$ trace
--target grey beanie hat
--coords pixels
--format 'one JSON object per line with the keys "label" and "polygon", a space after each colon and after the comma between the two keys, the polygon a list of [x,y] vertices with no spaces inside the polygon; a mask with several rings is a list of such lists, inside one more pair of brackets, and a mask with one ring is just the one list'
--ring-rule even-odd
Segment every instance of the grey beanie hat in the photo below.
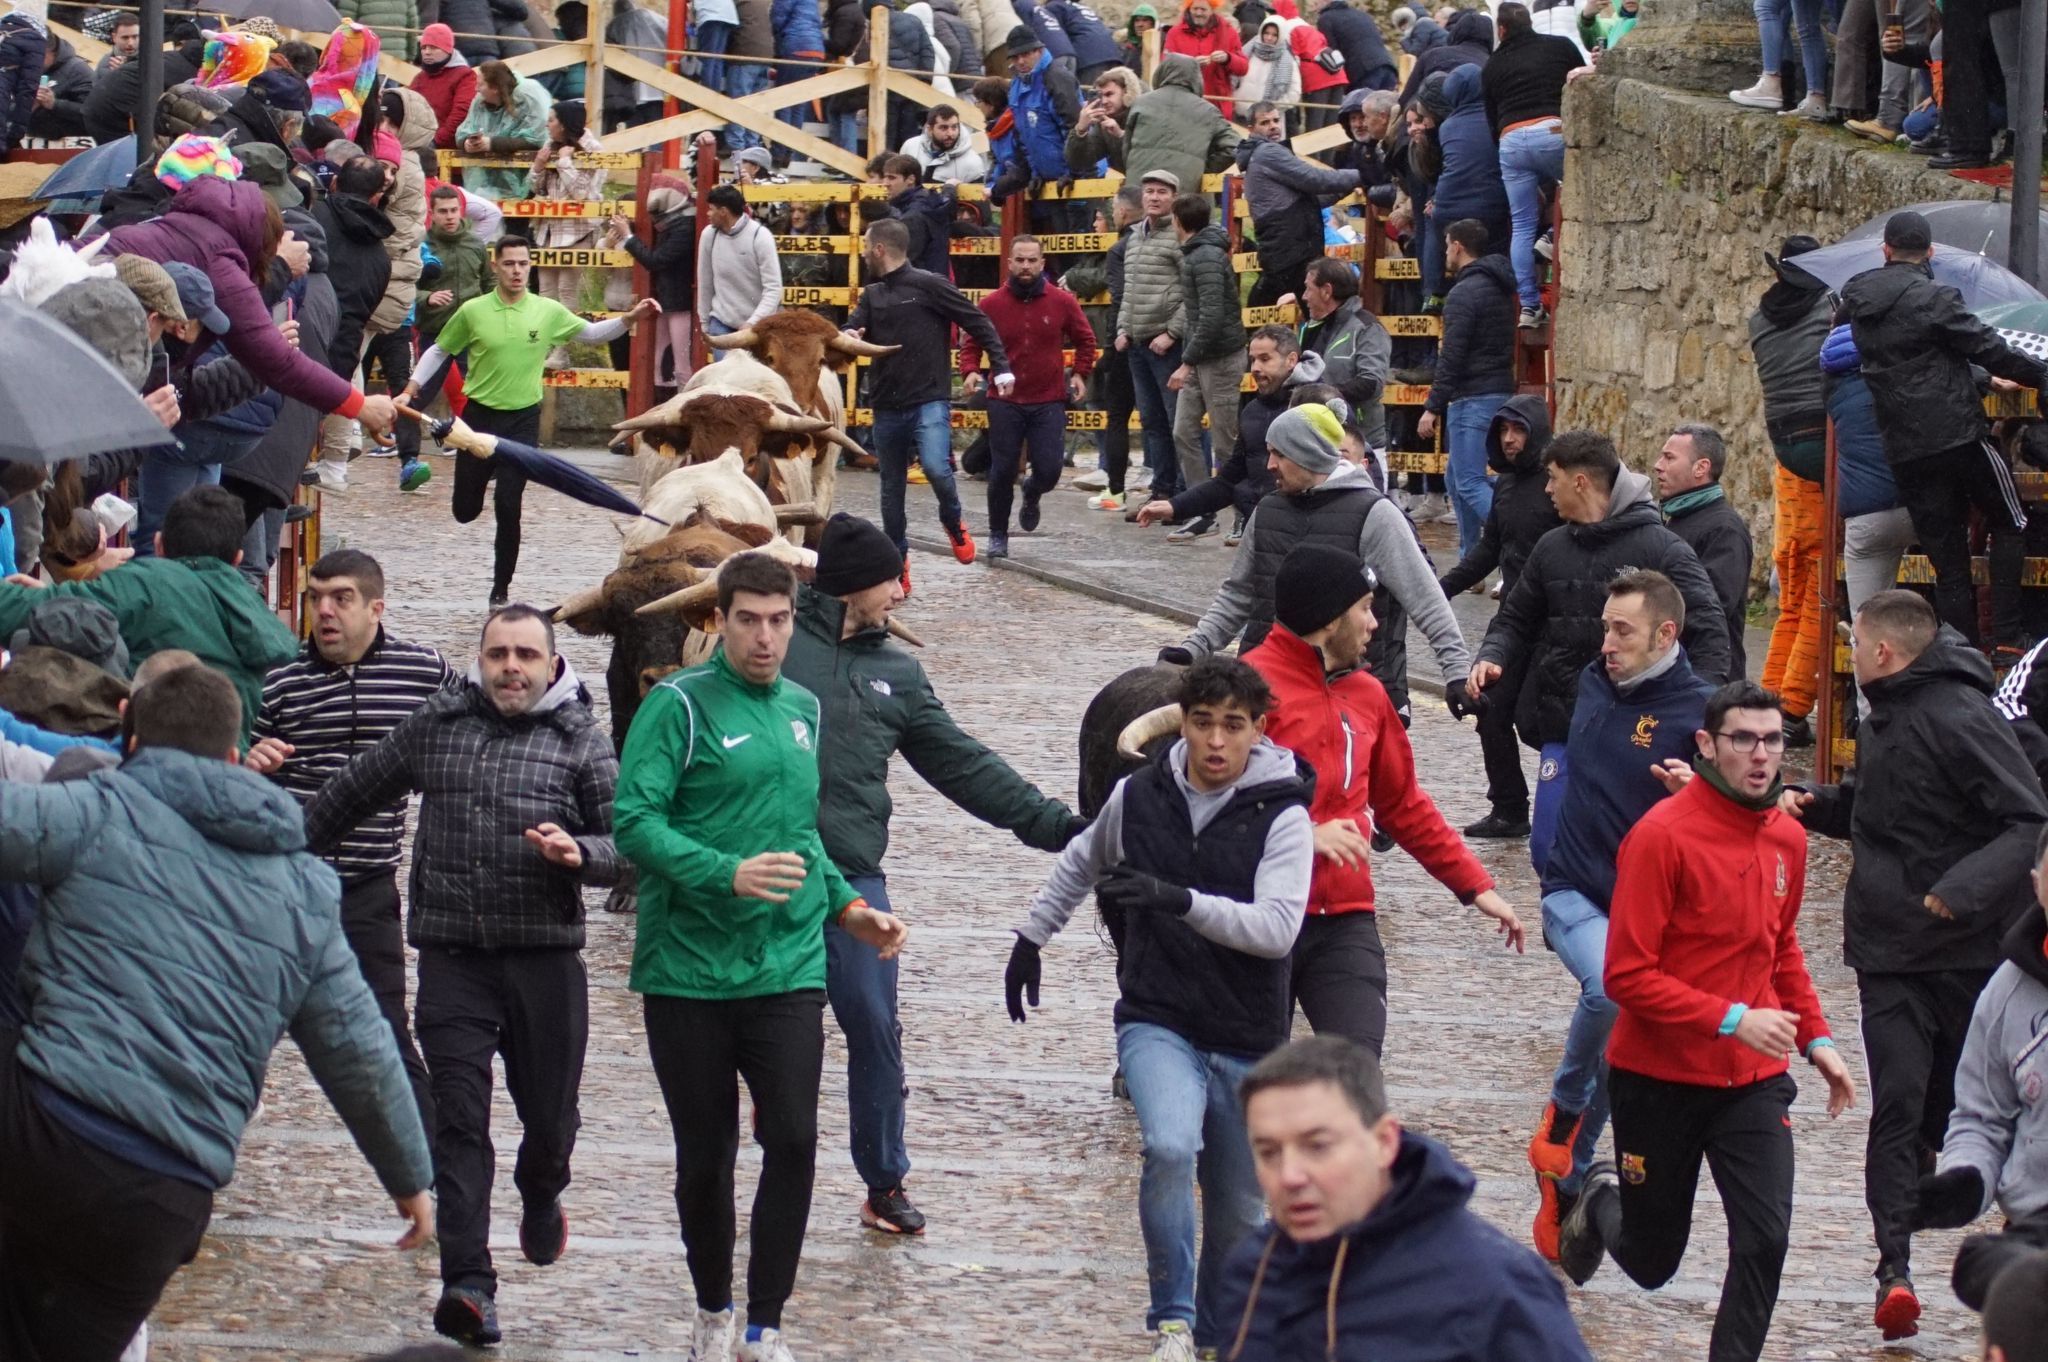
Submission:
{"label": "grey beanie hat", "polygon": [[70,284],[50,296],[42,305],[42,310],[64,324],[107,360],[139,392],[149,373],[151,352],[146,313],[136,295],[116,278],[95,276]]}
{"label": "grey beanie hat", "polygon": [[96,665],[124,681],[130,674],[130,658],[112,610],[96,601],[74,597],[59,597],[37,603],[30,611],[24,626],[15,632],[8,646],[15,651],[37,645],[59,649]]}
{"label": "grey beanie hat", "polygon": [[1274,419],[1267,431],[1267,444],[1285,459],[1312,473],[1326,473],[1335,469],[1341,460],[1337,447],[1316,428],[1307,414],[1309,407],[1289,409]]}

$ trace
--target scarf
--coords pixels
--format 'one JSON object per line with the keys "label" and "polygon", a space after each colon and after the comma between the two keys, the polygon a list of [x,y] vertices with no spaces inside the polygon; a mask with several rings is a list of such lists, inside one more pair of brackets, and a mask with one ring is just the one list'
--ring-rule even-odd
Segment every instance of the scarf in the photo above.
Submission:
{"label": "scarf", "polygon": [[1243,51],[1249,59],[1271,62],[1278,61],[1285,49],[1281,41],[1268,42],[1256,40],[1244,44]]}
{"label": "scarf", "polygon": [[1730,785],[1712,762],[1696,755],[1692,761],[1697,775],[1722,796],[1742,808],[1755,812],[1764,812],[1774,807],[1784,788],[1782,773],[1775,777],[1771,785],[1763,795],[1751,796],[1738,792]]}
{"label": "scarf", "polygon": [[1028,282],[1013,277],[1007,278],[1006,285],[1011,294],[1019,300],[1027,303],[1044,296],[1046,284],[1045,278],[1042,274]]}
{"label": "scarf", "polygon": [[996,121],[986,129],[986,134],[992,142],[1012,133],[1014,126],[1014,112],[1006,108]]}
{"label": "scarf", "polygon": [[1675,496],[1663,502],[1661,508],[1665,517],[1669,519],[1685,512],[1723,499],[1725,494],[1722,486],[1717,483],[1711,483]]}

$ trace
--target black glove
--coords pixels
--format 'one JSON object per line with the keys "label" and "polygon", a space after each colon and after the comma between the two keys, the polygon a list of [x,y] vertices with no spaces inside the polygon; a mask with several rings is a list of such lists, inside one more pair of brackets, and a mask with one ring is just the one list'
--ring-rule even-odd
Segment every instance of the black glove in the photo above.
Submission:
{"label": "black glove", "polygon": [[1035,200],[1039,197],[1044,185],[1043,178],[1033,173],[1027,184],[1026,191],[1028,198]]}
{"label": "black glove", "polygon": [[1959,1166],[1948,1171],[1921,1177],[1918,1182],[1917,1199],[1910,1225],[1914,1231],[1959,1228],[1975,1220],[1984,1207],[1984,1184],[1980,1172],[1973,1167]]}
{"label": "black glove", "polygon": [[1057,191],[1061,197],[1071,196],[1075,185],[1075,177],[1071,171],[1059,178],[1056,182]]}
{"label": "black glove", "polygon": [[1092,824],[1092,819],[1079,816],[1070,816],[1066,823],[1063,836],[1062,846],[1069,844],[1085,832]]}
{"label": "black glove", "polygon": [[1470,691],[1466,679],[1457,679],[1445,683],[1445,703],[1451,715],[1456,719],[1475,716],[1485,709],[1487,703],[1483,693],[1475,695]]}
{"label": "black glove", "polygon": [[1038,1007],[1040,999],[1041,969],[1040,947],[1018,933],[1004,975],[1007,1009],[1012,1022],[1022,1023],[1027,1020],[1023,1002],[1027,996],[1031,1007]]}
{"label": "black glove", "polygon": [[1189,648],[1177,645],[1170,645],[1161,648],[1157,656],[1158,662],[1181,666],[1191,666],[1195,659]]}
{"label": "black glove", "polygon": [[1192,907],[1192,895],[1188,888],[1170,883],[1126,865],[1118,865],[1109,869],[1095,887],[1099,905],[1105,909],[1120,911],[1160,911],[1183,917]]}
{"label": "black glove", "polygon": [[1394,207],[1398,190],[1392,183],[1374,186],[1366,191],[1367,201],[1382,214],[1390,213]]}

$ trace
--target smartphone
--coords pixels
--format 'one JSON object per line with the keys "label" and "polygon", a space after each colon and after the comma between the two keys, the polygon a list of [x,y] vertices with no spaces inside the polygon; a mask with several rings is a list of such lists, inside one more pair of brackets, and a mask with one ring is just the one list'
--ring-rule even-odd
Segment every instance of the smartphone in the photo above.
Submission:
{"label": "smartphone", "polygon": [[1901,12],[1896,4],[1888,4],[1885,12],[1883,28],[1885,36],[1897,36],[1902,42],[1905,37]]}

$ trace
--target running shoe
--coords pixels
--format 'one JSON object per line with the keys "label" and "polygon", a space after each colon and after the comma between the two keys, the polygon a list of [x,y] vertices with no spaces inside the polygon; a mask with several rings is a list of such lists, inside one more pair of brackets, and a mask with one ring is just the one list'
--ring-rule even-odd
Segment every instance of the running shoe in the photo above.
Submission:
{"label": "running shoe", "polygon": [[991,533],[984,557],[992,560],[1005,559],[1009,558],[1009,548],[1007,536]]}
{"label": "running shoe", "polygon": [[1815,746],[1815,735],[1810,716],[1802,716],[1796,719],[1788,718],[1783,722],[1787,748],[1809,748]]}
{"label": "running shoe", "polygon": [[925,1232],[926,1218],[912,1203],[900,1185],[883,1191],[872,1191],[862,1205],[860,1214],[863,1225],[886,1233],[920,1235]]}
{"label": "running shoe", "polygon": [[502,1337],[492,1297],[481,1289],[465,1286],[451,1286],[444,1289],[433,1315],[435,1332],[468,1346],[496,1345]]}
{"label": "running shoe", "polygon": [[1019,529],[1027,533],[1036,532],[1041,520],[1040,493],[1027,487],[1023,494],[1018,514]]}
{"label": "running shoe", "polygon": [[1094,510],[1121,511],[1125,509],[1126,498],[1124,493],[1105,491],[1090,498],[1087,504]]}
{"label": "running shoe", "polygon": [[906,556],[900,579],[902,587],[904,598],[909,599],[912,593],[912,582],[908,561]]}
{"label": "running shoe", "polygon": [[1207,535],[1216,532],[1215,517],[1204,515],[1168,533],[1165,540],[1170,544],[1179,545],[1190,544]]}
{"label": "running shoe", "polygon": [[[976,554],[975,541],[963,523],[956,526],[946,527],[946,533],[956,560],[963,564],[970,564],[975,561]],[[906,597],[909,590],[906,584]]]}
{"label": "running shoe", "polygon": [[1150,1355],[1150,1362],[1196,1362],[1196,1354],[1189,1324],[1179,1320],[1169,1320],[1161,1323],[1157,1332],[1153,1350]]}
{"label": "running shoe", "polygon": [[1527,816],[1519,817],[1504,815],[1496,811],[1464,827],[1463,832],[1467,838],[1486,840],[1514,840],[1528,837],[1532,831]]}
{"label": "running shoe", "polygon": [[1233,526],[1225,535],[1223,542],[1226,548],[1235,548],[1241,543],[1245,530],[1248,518],[1244,512],[1240,511],[1235,514]]}
{"label": "running shoe", "polygon": [[524,1208],[518,1235],[522,1255],[535,1266],[548,1267],[560,1258],[568,1244],[569,1228],[566,1214],[558,1198],[544,1206],[528,1206]]}
{"label": "running shoe", "polygon": [[1559,1261],[1562,1222],[1570,1214],[1576,1198],[1563,1193],[1557,1180],[1541,1176],[1537,1178],[1540,1202],[1539,1208],[1532,1226],[1532,1241],[1536,1250],[1546,1261],[1554,1263]]}
{"label": "running shoe", "polygon": [[714,1314],[700,1309],[695,1312],[692,1344],[686,1355],[686,1362],[732,1362],[736,1329],[736,1312],[730,1307]]}
{"label": "running shoe", "polygon": [[739,1362],[795,1362],[795,1358],[784,1342],[782,1332],[773,1328],[762,1329],[758,1338],[742,1341],[738,1354]]}
{"label": "running shoe", "polygon": [[402,492],[411,493],[419,490],[433,477],[430,465],[423,459],[415,457],[404,464],[401,470],[399,485]]}
{"label": "running shoe", "polygon": [[1572,1149],[1581,1128],[1582,1114],[1560,1111],[1554,1101],[1546,1104],[1537,1129],[1528,1146],[1529,1164],[1538,1175],[1553,1179],[1562,1179],[1570,1174],[1572,1166]]}
{"label": "running shoe", "polygon": [[1618,1200],[1619,1180],[1612,1160],[1594,1160],[1589,1169],[1582,1192],[1562,1221],[1559,1248],[1559,1265],[1574,1284],[1583,1286],[1596,1272],[1607,1251],[1599,1225],[1599,1212],[1606,1203]]}
{"label": "running shoe", "polygon": [[929,479],[920,464],[913,463],[909,467],[906,474],[907,482],[918,485],[928,485]]}
{"label": "running shoe", "polygon": [[1910,1278],[1900,1272],[1885,1275],[1878,1285],[1874,1321],[1886,1341],[1897,1341],[1917,1335],[1921,1306]]}
{"label": "running shoe", "polygon": [[1103,491],[1108,486],[1108,475],[1105,469],[1099,467],[1095,469],[1083,472],[1073,479],[1072,485],[1078,490],[1093,492]]}
{"label": "running shoe", "polygon": [[1548,309],[1540,305],[1534,308],[1525,307],[1521,309],[1518,319],[1518,330],[1537,331],[1548,325],[1551,315]]}

